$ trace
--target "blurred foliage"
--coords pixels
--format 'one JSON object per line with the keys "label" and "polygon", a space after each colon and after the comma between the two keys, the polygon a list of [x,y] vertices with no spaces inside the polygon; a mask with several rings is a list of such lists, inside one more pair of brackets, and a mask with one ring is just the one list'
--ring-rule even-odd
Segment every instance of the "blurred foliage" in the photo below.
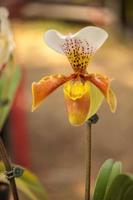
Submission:
{"label": "blurred foliage", "polygon": [[8,63],[0,77],[0,130],[1,130],[8,115],[12,105],[15,94],[21,79],[21,71],[19,67],[14,65],[12,58]]}
{"label": "blurred foliage", "polygon": [[[28,170],[24,168],[23,167],[24,171],[22,175],[22,176],[15,178],[16,183],[17,187],[17,189],[28,197],[29,199],[34,200],[46,200],[47,198],[46,192],[45,191],[37,177],[31,172]],[[7,183],[8,181],[6,177],[4,171],[5,173],[5,168],[3,163],[1,161],[0,164],[0,181],[5,182]],[[19,167],[17,166],[13,165],[15,166],[13,167]]]}
{"label": "blurred foliage", "polygon": [[39,32],[41,31],[44,35],[44,31],[45,32],[50,29],[55,29],[63,33],[70,32],[70,31],[75,32],[80,29],[84,27],[85,25],[86,27],[86,23],[82,23],[78,22],[79,23],[73,22],[62,21],[54,20],[45,20],[45,21],[41,19],[35,20],[29,20],[23,21],[17,20],[13,21],[12,27],[13,26],[15,30],[15,28],[19,28],[20,26],[25,28],[25,32],[27,27],[28,30],[32,29],[30,30],[34,31]]}
{"label": "blurred foliage", "polygon": [[129,174],[123,174],[121,171],[121,166],[122,166],[121,162],[114,162],[114,161],[110,159],[106,161],[105,162],[102,166],[99,172],[96,182],[93,196],[93,200],[132,200],[133,198],[133,176]]}
{"label": "blurred foliage", "polygon": [[[10,60],[4,69],[5,70],[1,72],[0,77],[0,130],[2,130],[2,128],[9,113],[15,96],[16,92],[21,80],[21,71],[19,67],[15,65],[12,58]],[[21,177],[16,178],[16,180],[17,188],[28,197],[32,200],[37,200],[41,199],[45,200],[46,198],[46,194],[41,184],[36,176],[32,173],[26,169],[24,169],[24,172]],[[4,172],[5,172],[4,164],[1,161],[0,164],[0,181],[7,182],[8,182],[7,178]],[[13,166],[16,167],[18,166]]]}
{"label": "blurred foliage", "polygon": [[127,0],[126,3],[127,3],[127,7],[126,8],[128,17],[131,17],[133,20],[133,1],[131,0]]}
{"label": "blurred foliage", "polygon": [[[70,3],[70,4],[72,3],[75,4],[73,3],[78,4],[84,4],[89,2],[93,0],[38,0],[38,2],[49,3]],[[32,3],[32,0],[28,0],[31,1]]]}

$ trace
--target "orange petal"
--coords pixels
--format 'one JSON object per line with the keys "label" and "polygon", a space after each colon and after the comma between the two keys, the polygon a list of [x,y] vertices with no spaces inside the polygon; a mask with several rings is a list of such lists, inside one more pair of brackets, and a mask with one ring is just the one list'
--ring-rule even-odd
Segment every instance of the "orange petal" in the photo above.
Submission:
{"label": "orange petal", "polygon": [[38,82],[33,82],[32,85],[32,97],[33,95],[32,111],[33,111],[37,108],[44,99],[57,88],[61,85],[65,83],[65,82],[69,80],[70,77],[67,77],[60,74],[56,75],[47,76],[43,78]]}
{"label": "orange petal", "polygon": [[110,110],[113,112],[115,112],[117,104],[117,100],[115,95],[113,91],[111,90],[110,86],[110,82],[109,78],[101,74],[92,74],[90,75],[85,77],[85,79],[90,81],[91,82],[98,88],[99,88],[104,95],[110,107]]}
{"label": "orange petal", "polygon": [[70,123],[74,125],[80,125],[84,123],[87,117],[89,112],[90,104],[89,90],[90,90],[88,82],[87,82],[83,84],[82,82],[78,81],[72,82],[74,81],[70,81],[66,83],[64,87],[64,92],[67,108]]}
{"label": "orange petal", "polygon": [[101,74],[91,74],[85,77],[85,78],[91,82],[97,87],[98,87],[105,96],[107,95],[107,91],[109,87],[110,82],[109,78]]}

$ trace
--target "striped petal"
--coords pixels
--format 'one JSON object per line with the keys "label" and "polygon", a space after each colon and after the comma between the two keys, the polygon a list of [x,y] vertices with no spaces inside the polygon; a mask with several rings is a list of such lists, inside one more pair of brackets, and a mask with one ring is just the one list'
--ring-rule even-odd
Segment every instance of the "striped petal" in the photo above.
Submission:
{"label": "striped petal", "polygon": [[96,114],[100,107],[103,101],[104,97],[104,96],[100,90],[93,84],[91,82],[89,83],[90,85],[90,108],[87,118],[88,119],[94,115],[95,114]]}
{"label": "striped petal", "polygon": [[87,80],[84,84],[80,81],[70,81],[66,83],[64,87],[64,95],[65,97],[68,114],[69,120],[72,125],[80,125],[82,124],[89,118],[94,114],[96,113],[100,106],[102,102],[103,98],[103,94],[92,84],[88,81]]}
{"label": "striped petal", "polygon": [[108,104],[109,104],[110,108],[111,111],[114,112],[115,112],[117,105],[117,101],[116,97],[114,93],[110,87],[110,82],[109,78],[101,74],[92,74],[88,76],[87,75],[86,80],[88,80],[93,83],[96,87],[100,89],[100,90],[104,95],[106,99]]}
{"label": "striped petal", "polygon": [[106,99],[109,105],[112,112],[115,112],[116,111],[117,103],[116,95],[115,94],[111,88],[108,89],[108,90]]}
{"label": "striped petal", "polygon": [[34,111],[47,96],[51,93],[57,88],[61,85],[65,83],[65,82],[69,80],[70,77],[67,77],[60,74],[56,75],[47,76],[41,79],[41,80],[37,82],[33,82],[32,85],[32,95],[33,99],[32,106],[32,111]]}

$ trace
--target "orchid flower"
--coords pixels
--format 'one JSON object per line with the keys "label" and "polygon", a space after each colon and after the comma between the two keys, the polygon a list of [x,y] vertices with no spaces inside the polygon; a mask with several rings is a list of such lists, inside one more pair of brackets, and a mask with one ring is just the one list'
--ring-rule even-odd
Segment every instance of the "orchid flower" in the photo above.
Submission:
{"label": "orchid flower", "polygon": [[15,46],[12,33],[10,27],[9,21],[8,18],[9,14],[7,9],[3,7],[0,7],[0,69],[5,65],[6,65],[11,54]]}
{"label": "orchid flower", "polygon": [[95,73],[89,74],[87,71],[87,67],[95,53],[102,45],[109,35],[102,29],[97,27],[89,26],[91,27],[86,27],[82,29],[78,32],[72,35],[63,35],[55,30],[50,30],[45,33],[45,41],[49,47],[62,54],[66,55],[72,68],[74,72],[69,76],[65,76],[61,74],[47,76],[43,77],[40,81],[32,83],[32,92],[33,98],[32,111],[34,111],[47,96],[60,86],[64,84],[64,94],[70,123],[74,125],[80,125],[84,123],[88,119],[97,112],[104,98],[106,99],[112,112],[115,112],[117,103],[116,98],[114,93],[110,87],[111,80],[106,76],[101,74]]}

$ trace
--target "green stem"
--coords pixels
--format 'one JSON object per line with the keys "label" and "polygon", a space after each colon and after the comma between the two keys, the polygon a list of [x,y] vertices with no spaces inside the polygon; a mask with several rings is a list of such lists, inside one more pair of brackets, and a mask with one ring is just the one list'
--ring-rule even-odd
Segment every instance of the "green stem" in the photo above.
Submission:
{"label": "green stem", "polygon": [[91,131],[92,125],[91,123],[92,122],[88,123],[88,129],[86,137],[86,175],[85,190],[85,200],[91,200],[91,191],[90,193],[91,187]]}
{"label": "green stem", "polygon": [[[5,147],[1,138],[0,136],[0,155],[3,161],[7,172],[13,171],[12,170],[12,166],[8,157],[8,155]],[[15,200],[19,200],[19,199],[18,195],[15,181],[14,177],[13,177],[9,179],[12,192],[14,199]]]}

